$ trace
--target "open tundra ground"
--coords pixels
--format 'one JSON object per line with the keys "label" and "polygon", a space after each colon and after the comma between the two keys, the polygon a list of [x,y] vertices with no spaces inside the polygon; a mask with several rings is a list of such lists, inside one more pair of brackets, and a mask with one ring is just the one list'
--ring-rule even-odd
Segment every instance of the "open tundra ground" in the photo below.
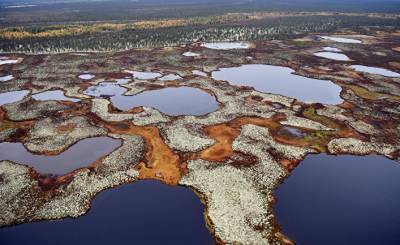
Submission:
{"label": "open tundra ground", "polygon": [[[169,185],[180,185],[192,188],[206,205],[205,216],[209,230],[217,243],[260,244],[291,244],[290,240],[281,232],[273,214],[274,190],[308,154],[353,154],[358,155],[379,154],[398,161],[400,156],[400,77],[358,71],[351,65],[359,65],[384,68],[393,72],[400,72],[400,31],[375,28],[367,35],[342,28],[328,35],[360,42],[336,42],[321,33],[279,40],[246,42],[246,48],[221,50],[204,47],[201,42],[171,47],[134,49],[119,52],[97,53],[80,52],[32,55],[16,53],[4,54],[0,61],[0,77],[8,77],[0,82],[0,95],[21,90],[28,91],[17,101],[9,101],[0,106],[0,138],[2,142],[20,142],[29,152],[49,156],[61,154],[85,138],[98,137],[109,137],[122,142],[114,151],[74,171],[59,175],[38,172],[35,168],[9,161],[0,162],[0,226],[7,226],[40,220],[59,219],[83,215],[89,209],[92,198],[100,191],[126,183],[148,179],[155,179]],[[340,102],[336,104],[309,103],[282,95],[257,91],[253,87],[233,85],[226,81],[212,79],[212,74],[219,69],[251,64],[262,64],[292,68],[297,75],[322,80],[340,87]],[[217,107],[195,116],[189,114],[171,115],[151,107],[141,106],[122,111],[112,103],[114,94],[92,95],[96,91],[87,89],[108,81],[127,97],[170,88],[195,88],[216,99]],[[313,55],[327,48],[347,55],[350,60],[338,61]],[[39,93],[60,90],[65,93],[60,100],[40,99]],[[183,105],[189,101],[174,101]],[[168,79],[159,78],[170,74]]]}

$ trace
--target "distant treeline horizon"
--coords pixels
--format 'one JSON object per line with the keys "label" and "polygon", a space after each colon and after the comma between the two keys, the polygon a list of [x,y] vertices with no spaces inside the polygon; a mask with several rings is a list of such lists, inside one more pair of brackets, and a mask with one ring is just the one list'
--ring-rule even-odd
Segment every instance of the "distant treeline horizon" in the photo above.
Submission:
{"label": "distant treeline horizon", "polygon": [[52,22],[57,23],[87,21],[116,21],[141,20],[171,18],[186,18],[198,16],[210,16],[233,12],[272,11],[316,11],[339,12],[351,12],[390,13],[400,13],[400,0],[165,0],[164,0],[0,0],[0,26],[13,26]]}

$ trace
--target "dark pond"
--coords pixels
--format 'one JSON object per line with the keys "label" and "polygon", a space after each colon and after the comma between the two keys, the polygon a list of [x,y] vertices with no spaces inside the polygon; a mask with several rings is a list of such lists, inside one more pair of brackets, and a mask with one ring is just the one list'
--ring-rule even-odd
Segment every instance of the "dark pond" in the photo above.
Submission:
{"label": "dark pond", "polygon": [[374,244],[396,245],[400,244],[400,166],[395,162],[381,156],[353,156],[349,155],[335,156],[321,154],[307,156],[293,172],[291,176],[275,191],[276,198],[275,211],[278,222],[286,235],[300,245],[319,245]]}
{"label": "dark pond", "polygon": [[108,137],[96,137],[84,139],[73,145],[60,154],[52,156],[49,156],[33,154],[24,147],[22,143],[12,143],[6,142],[0,143],[0,160],[9,160],[14,162],[31,166],[39,173],[46,173],[58,175],[63,175],[81,167],[85,167],[89,165],[99,158],[107,155],[113,151],[121,145],[121,140]]}
{"label": "dark pond", "polygon": [[100,193],[93,201],[91,210],[85,215],[77,219],[68,218],[60,221],[49,221],[26,224],[0,229],[0,244],[5,245],[16,244],[20,245],[29,244],[76,245],[85,244],[107,245],[116,244],[120,245],[133,244],[159,245],[160,244],[205,245],[213,243],[211,236],[206,228],[203,216],[204,207],[196,195],[189,188],[179,187],[170,187],[155,181],[140,181],[135,183],[120,186]]}
{"label": "dark pond", "polygon": [[152,107],[164,113],[172,116],[187,115],[203,115],[215,111],[218,107],[218,103],[215,98],[215,97],[198,88],[184,87],[179,87],[177,88],[166,88],[155,90],[145,91],[136,95],[130,96],[123,96],[123,95],[111,97],[111,101],[115,107],[121,110],[128,110],[136,107],[143,106]]}

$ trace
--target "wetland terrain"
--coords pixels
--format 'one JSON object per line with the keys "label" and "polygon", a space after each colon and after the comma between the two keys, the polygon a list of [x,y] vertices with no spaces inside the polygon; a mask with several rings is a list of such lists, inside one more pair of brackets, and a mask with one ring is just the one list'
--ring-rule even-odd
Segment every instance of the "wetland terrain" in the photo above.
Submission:
{"label": "wetland terrain", "polygon": [[[26,25],[11,27],[3,20],[0,35],[0,204],[0,244],[45,244],[49,240],[62,244],[115,243],[122,244],[293,244],[399,244],[400,237],[396,231],[400,224],[399,200],[400,148],[400,16],[394,13],[382,14],[315,12],[242,12],[233,14],[219,13],[210,20],[205,16],[119,23],[50,24],[40,30]],[[286,28],[294,20],[301,28],[295,32]],[[87,35],[99,36],[82,46]],[[268,22],[276,32],[267,32],[264,23]],[[157,42],[149,33],[159,32]],[[178,34],[168,39],[167,30]],[[193,38],[181,39],[190,32]],[[113,40],[113,48],[104,40]],[[239,27],[241,35],[233,37]],[[279,22],[280,30],[272,26]]]}

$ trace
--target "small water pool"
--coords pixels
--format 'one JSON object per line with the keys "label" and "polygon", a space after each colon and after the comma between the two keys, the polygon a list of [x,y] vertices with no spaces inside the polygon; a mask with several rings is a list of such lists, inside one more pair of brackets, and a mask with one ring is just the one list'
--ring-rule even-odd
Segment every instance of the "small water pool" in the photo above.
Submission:
{"label": "small water pool", "polygon": [[98,97],[104,96],[106,97],[110,97],[118,95],[121,95],[127,91],[127,89],[120,86],[117,84],[122,84],[120,83],[102,82],[95,86],[92,86],[88,88],[84,91],[84,94],[91,96]]}
{"label": "small water pool", "polygon": [[328,52],[342,52],[342,50],[338,48],[330,47],[323,47],[323,49],[321,50]]}
{"label": "small water pool", "polygon": [[93,79],[95,76],[96,75],[88,74],[82,74],[78,76],[80,79],[87,80]]}
{"label": "small water pool", "polygon": [[362,72],[374,74],[376,74],[389,77],[400,77],[400,73],[398,73],[385,69],[386,68],[373,67],[361,65],[352,65],[351,68],[357,71]]}
{"label": "small water pool", "polygon": [[17,59],[9,59],[6,57],[0,57],[0,65],[2,65],[15,64],[19,62],[19,60]]}
{"label": "small water pool", "polygon": [[350,60],[348,56],[344,54],[332,52],[318,52],[313,54],[315,55],[315,56],[324,58],[333,60],[342,61],[348,61]]}
{"label": "small water pool", "polygon": [[243,42],[211,42],[209,43],[202,43],[201,46],[206,48],[220,50],[241,49],[246,49],[250,48],[251,45],[249,43]]}
{"label": "small water pool", "polygon": [[150,80],[158,78],[162,76],[162,74],[157,72],[150,72],[134,71],[126,70],[124,71],[131,74],[133,78],[141,80]]}
{"label": "small water pool", "polygon": [[32,99],[33,98],[36,100],[43,101],[50,100],[65,101],[78,102],[81,100],[76,98],[67,97],[64,95],[64,91],[60,90],[50,90],[52,91],[47,91],[40,93],[32,95]]}
{"label": "small water pool", "polygon": [[216,71],[212,72],[212,77],[217,80],[224,80],[234,85],[245,86],[250,86],[261,92],[285,95],[306,102],[333,104],[338,104],[343,101],[340,97],[341,87],[327,80],[323,80],[313,79],[293,74],[295,71],[286,67],[258,64],[251,64],[237,67],[222,68]]}
{"label": "small water pool", "polygon": [[17,90],[19,91],[15,91],[0,93],[0,106],[5,104],[12,103],[16,102],[21,100],[31,92],[28,90]]}
{"label": "small water pool", "polygon": [[0,82],[4,82],[9,81],[13,79],[14,79],[13,75],[8,75],[4,76],[0,76]]}
{"label": "small water pool", "polygon": [[362,43],[362,41],[356,39],[344,38],[340,37],[326,36],[319,36],[323,39],[324,39],[337,42],[341,43],[358,44]]}
{"label": "small water pool", "polygon": [[215,97],[200,89],[188,87],[179,87],[175,88],[166,88],[155,90],[145,91],[136,95],[129,96],[120,95],[111,97],[111,101],[115,107],[121,110],[129,110],[135,107],[143,106],[152,107],[168,115],[174,116],[185,115],[203,115],[215,111],[218,107],[218,103],[215,98]]}
{"label": "small water pool", "polygon": [[188,51],[189,52],[185,52],[181,54],[184,56],[189,57],[195,57],[200,56],[200,54]]}
{"label": "small water pool", "polygon": [[64,151],[57,155],[51,156],[40,155],[31,153],[24,147],[22,143],[14,143],[6,142],[0,143],[0,160],[9,160],[14,162],[31,166],[38,172],[44,174],[48,174],[61,175],[66,174],[74,170],[82,167],[86,167],[98,159],[109,154],[121,145],[121,140],[108,137],[94,137],[81,140]]}

